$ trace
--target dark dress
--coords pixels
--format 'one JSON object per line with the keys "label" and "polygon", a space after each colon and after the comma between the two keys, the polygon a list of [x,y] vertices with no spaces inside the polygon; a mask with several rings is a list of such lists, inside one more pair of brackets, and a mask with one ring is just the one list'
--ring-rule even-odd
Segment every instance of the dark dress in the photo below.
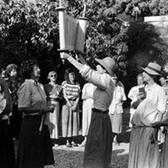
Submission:
{"label": "dark dress", "polygon": [[[34,80],[29,79],[24,82],[21,86],[18,91],[18,101],[19,109],[24,108],[24,109],[29,108],[30,112],[24,112],[23,110],[23,118],[20,132],[18,150],[18,168],[43,168],[45,164],[46,165],[49,165],[54,164],[54,160],[51,142],[50,138],[49,131],[47,124],[48,114],[40,114],[40,111],[46,108],[46,97],[45,93],[41,84],[37,83],[36,84]],[[42,120],[44,121],[42,125],[41,130],[40,131],[40,126],[42,122]]]}
{"label": "dark dress", "polygon": [[18,112],[18,100],[17,91],[21,84],[21,80],[20,79],[15,77],[12,77],[8,79],[7,82],[10,92],[12,99],[12,103],[13,107],[12,110],[12,114],[10,118],[10,129],[12,133],[12,137],[16,138],[16,139],[18,138],[21,124],[21,114],[22,113]]}
{"label": "dark dress", "polygon": [[[4,110],[0,114],[0,167],[3,168],[15,168],[15,162],[14,149],[12,137],[10,133],[8,118],[8,116],[12,109],[12,103],[11,98],[8,87],[3,79],[0,79],[0,86],[2,90],[0,90],[4,93],[4,97],[6,100],[6,106]],[[4,118],[7,117],[6,119]]]}

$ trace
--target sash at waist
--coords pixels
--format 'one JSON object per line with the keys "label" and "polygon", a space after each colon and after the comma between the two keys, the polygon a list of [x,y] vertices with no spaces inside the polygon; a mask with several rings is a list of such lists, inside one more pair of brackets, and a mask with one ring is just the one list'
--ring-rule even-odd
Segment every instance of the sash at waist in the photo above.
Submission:
{"label": "sash at waist", "polygon": [[67,100],[74,101],[77,99],[75,98],[70,98]]}
{"label": "sash at waist", "polygon": [[41,116],[40,111],[38,112],[39,111],[32,113],[27,113],[23,112],[23,117],[34,116]]}
{"label": "sash at waist", "polygon": [[154,127],[147,125],[149,126],[145,125],[133,125],[133,128],[142,128],[149,127],[153,128]]}
{"label": "sash at waist", "polygon": [[93,108],[92,107],[92,111],[96,113],[108,114],[109,111],[108,110],[104,111],[99,109]]}
{"label": "sash at waist", "polygon": [[48,100],[53,101],[59,101],[61,99],[57,98],[51,98]]}

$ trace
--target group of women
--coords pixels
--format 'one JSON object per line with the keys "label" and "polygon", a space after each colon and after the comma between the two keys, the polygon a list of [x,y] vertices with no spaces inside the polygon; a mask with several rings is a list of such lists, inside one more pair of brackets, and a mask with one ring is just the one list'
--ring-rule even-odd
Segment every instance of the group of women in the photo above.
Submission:
{"label": "group of women", "polygon": [[[16,64],[10,64],[7,68],[4,76],[2,72],[1,81],[2,97],[1,106],[5,103],[2,108],[0,124],[3,124],[0,131],[1,135],[4,136],[1,147],[0,155],[3,160],[1,165],[6,168],[16,165],[19,168],[41,168],[45,165],[54,164],[54,159],[52,149],[52,143],[51,139],[58,139],[60,135],[67,139],[66,147],[77,146],[74,137],[78,135],[79,131],[79,99],[81,90],[79,83],[76,82],[75,72],[71,69],[67,69],[65,72],[65,81],[62,82],[62,86],[57,84],[57,73],[54,71],[49,72],[48,77],[49,82],[43,86],[40,82],[39,84],[40,70],[37,61],[31,60],[24,60],[20,67],[21,81],[18,77]],[[86,124],[83,124],[83,134],[86,138],[87,135],[91,118],[87,112],[88,110],[86,109],[84,120]],[[84,100],[88,99],[88,94],[83,91],[82,98]],[[90,104],[90,112],[93,103],[87,103],[87,108]],[[93,99],[94,88],[92,92],[90,98]],[[16,152],[14,154],[14,147],[17,147]],[[7,71],[10,75],[6,76]],[[3,126],[5,122],[6,129]],[[5,145],[6,143],[8,148],[7,150]],[[3,154],[7,151],[7,155]],[[4,135],[4,130],[7,136]],[[13,140],[15,144],[13,146]],[[6,159],[3,159],[4,155]],[[17,158],[17,164],[15,161]]]}
{"label": "group of women", "polygon": [[[61,87],[61,85],[56,84],[57,74],[55,71],[50,71],[48,75],[49,83],[45,85],[39,84],[40,70],[37,61],[31,60],[24,60],[20,67],[20,72],[22,79],[19,84],[17,76],[17,67],[14,63],[6,67],[9,72],[9,76],[1,76],[1,97],[0,128],[0,134],[2,138],[0,145],[1,149],[0,152],[0,165],[4,168],[15,167],[16,164],[18,168],[41,168],[45,165],[50,165],[54,164],[54,160],[52,148],[52,143],[51,139],[57,139],[59,135],[58,130],[58,125],[60,106],[60,98],[64,96],[62,110],[62,136],[70,138],[77,135],[79,130],[78,124],[79,120],[78,106],[80,90],[79,84],[76,81],[74,72],[68,69],[66,72],[66,78]],[[72,143],[75,145],[75,142],[67,141],[68,145]],[[14,147],[17,147],[16,152],[14,154]],[[18,143],[13,146],[13,141]],[[17,164],[15,161],[17,158]]]}
{"label": "group of women", "polygon": [[[17,114],[22,114],[21,125],[19,131],[14,135],[18,139],[17,160],[17,168],[42,168],[46,165],[54,164],[54,159],[51,138],[56,139],[59,137],[59,120],[61,117],[62,136],[67,138],[66,146],[70,147],[76,145],[74,137],[78,135],[79,127],[79,100],[81,89],[79,83],[76,82],[75,73],[71,69],[67,69],[65,73],[65,79],[60,86],[56,82],[58,74],[54,71],[49,72],[48,76],[49,82],[45,85],[39,84],[40,73],[40,69],[37,62],[33,60],[25,60],[21,65],[20,70],[23,80],[16,84],[12,79],[0,80],[0,96],[1,100],[0,115],[0,134],[2,138],[0,145],[1,149],[0,154],[4,161],[0,160],[4,168],[14,167],[15,163],[13,145],[12,139],[13,135],[9,134],[9,119],[10,113],[14,111],[16,105]],[[122,104],[126,99],[122,83],[118,81],[115,73],[116,65],[115,61],[109,57],[102,59],[95,59],[96,69],[91,69],[88,65],[84,65],[77,61],[71,55],[63,53],[63,57],[78,69],[80,74],[87,82],[82,89],[83,109],[92,113],[83,112],[83,119],[88,122],[83,122],[83,132],[85,149],[84,154],[84,168],[106,168],[110,167],[112,148],[112,130],[117,133],[120,133],[122,124]],[[166,89],[155,82],[161,77],[161,66],[154,62],[150,62],[146,68],[143,68],[143,80],[145,83],[138,91],[138,98],[131,103],[132,108],[136,108],[131,120],[132,128],[130,140],[130,146],[128,168],[166,168],[167,164],[167,149],[168,137],[163,135],[163,131],[158,129],[167,123],[166,108]],[[13,87],[17,86],[17,92],[10,89],[10,82]],[[159,142],[162,142],[164,147],[160,150]],[[12,93],[16,99],[11,99]],[[60,100],[62,103],[62,107],[60,110]]]}

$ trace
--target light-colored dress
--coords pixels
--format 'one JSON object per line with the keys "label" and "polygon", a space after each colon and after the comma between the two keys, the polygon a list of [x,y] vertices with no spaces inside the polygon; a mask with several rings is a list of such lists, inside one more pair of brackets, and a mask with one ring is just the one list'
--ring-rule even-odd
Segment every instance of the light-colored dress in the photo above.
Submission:
{"label": "light-colored dress", "polygon": [[52,85],[49,83],[44,86],[45,91],[47,96],[48,104],[50,104],[54,106],[54,111],[51,113],[49,113],[49,126],[50,134],[50,138],[54,139],[58,139],[59,135],[59,120],[60,104],[60,96],[62,88],[61,86],[57,84],[53,85]]}
{"label": "light-colored dress", "polygon": [[113,98],[111,104],[109,108],[109,113],[111,121],[112,127],[112,131],[113,133],[117,133],[118,134],[122,132],[122,122],[123,106],[123,102],[126,101],[126,98],[124,89],[122,85],[118,84],[115,88],[113,94]]}
{"label": "light-colored dress", "polygon": [[[64,106],[63,104],[62,109],[62,136],[64,137],[68,137],[77,136],[79,132],[79,109],[77,104],[77,109],[76,107],[75,111],[70,108],[65,100]],[[78,83],[74,84],[70,84],[65,81],[62,83],[63,91],[66,95],[66,96],[71,104],[74,105],[75,101],[79,98],[80,94],[80,85]]]}
{"label": "light-colored dress", "polygon": [[153,136],[156,130],[150,126],[152,123],[160,120],[160,116],[165,112],[166,106],[166,99],[165,94],[163,88],[158,85],[158,84],[154,83],[153,85],[149,87],[148,84],[145,89],[146,93],[146,99],[143,100],[139,105],[133,116],[132,121],[133,126],[130,138],[129,160],[128,164],[128,168],[160,168],[160,155],[157,142]]}
{"label": "light-colored dress", "polygon": [[[166,129],[165,136],[165,141],[164,141],[161,153],[161,168],[167,168],[168,164],[168,126],[166,126],[165,129]],[[168,118],[168,85],[164,85],[166,86],[163,86],[164,91],[165,91],[167,103],[166,110],[166,112],[163,118],[163,120],[167,120]]]}
{"label": "light-colored dress", "polygon": [[91,83],[87,83],[83,86],[82,93],[82,97],[83,101],[82,112],[83,116],[82,114],[82,135],[85,136],[89,133],[88,132],[91,120],[92,113],[93,103],[93,99],[94,93],[96,86]]}

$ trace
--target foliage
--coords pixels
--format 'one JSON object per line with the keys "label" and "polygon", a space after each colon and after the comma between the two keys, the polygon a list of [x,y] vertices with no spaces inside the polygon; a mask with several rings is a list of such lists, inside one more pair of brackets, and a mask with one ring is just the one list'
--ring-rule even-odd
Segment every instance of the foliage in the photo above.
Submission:
{"label": "foliage", "polygon": [[[86,39],[85,58],[88,62],[93,60],[96,57],[102,58],[106,56],[112,56],[118,63],[119,67],[122,71],[126,69],[127,62],[131,60],[137,52],[146,51],[146,53],[152,53],[151,58],[154,55],[164,60],[167,55],[166,52],[166,47],[153,28],[153,27],[139,22],[144,16],[165,15],[168,13],[168,4],[167,0],[66,0],[67,13],[75,17],[79,17],[83,15],[84,2],[87,7],[86,13],[89,23]],[[0,64],[5,65],[12,62],[19,64],[23,59],[33,57],[39,60],[45,73],[52,68],[55,68],[60,69],[68,65],[62,65],[57,49],[59,48],[59,42],[58,17],[56,9],[58,6],[58,0],[51,2],[48,0],[39,0],[37,4],[31,4],[21,0],[17,2],[10,1],[9,3],[0,4]],[[130,26],[128,28],[128,22],[130,22]]]}
{"label": "foliage", "polygon": [[27,3],[25,1],[21,1],[17,3],[12,2],[8,4],[1,4],[0,7],[0,54],[1,58],[0,60],[1,66],[5,66],[10,63],[15,63],[20,64],[21,61],[27,58],[34,58],[38,59],[43,68],[44,72],[46,72],[45,69],[53,68],[60,65],[60,61],[57,50],[59,44],[58,41],[58,19],[56,10],[56,6],[46,1],[42,3],[36,5]]}
{"label": "foliage", "polygon": [[119,10],[123,12],[123,11],[135,18],[141,16],[148,16],[163,15],[167,15],[168,13],[168,4],[167,0],[116,0],[116,2],[118,9]]}

